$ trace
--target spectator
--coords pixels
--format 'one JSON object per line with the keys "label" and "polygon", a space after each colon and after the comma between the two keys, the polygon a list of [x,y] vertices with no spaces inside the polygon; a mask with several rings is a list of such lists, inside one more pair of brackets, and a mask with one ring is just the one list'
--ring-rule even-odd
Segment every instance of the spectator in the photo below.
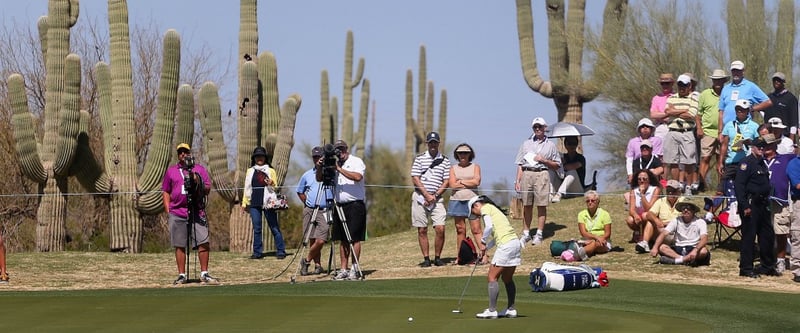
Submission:
{"label": "spectator", "polygon": [[732,81],[726,84],[721,91],[719,107],[720,113],[718,122],[720,127],[724,127],[723,125],[734,120],[736,116],[735,108],[739,100],[747,100],[751,107],[749,111],[752,112],[765,110],[770,107],[772,103],[768,96],[754,83],[744,78],[745,66],[742,61],[737,60],[732,62],[730,68]]}
{"label": "spectator", "polygon": [[[777,154],[793,154],[795,149],[792,139],[784,135],[785,131],[786,125],[784,125],[781,119],[777,117],[773,117],[768,119],[764,125],[766,125],[767,133],[773,134],[779,141],[777,145]],[[763,135],[766,133],[758,133]]]}
{"label": "spectator", "polygon": [[786,89],[785,85],[786,81],[785,74],[781,72],[775,72],[772,77],[772,82],[774,91],[768,95],[772,105],[764,111],[764,119],[771,119],[775,117],[779,118],[783,124],[788,124],[789,130],[783,134],[787,136],[794,142],[797,133],[798,119],[798,101],[797,97]]}
{"label": "spectator", "polygon": [[[660,263],[667,264],[708,265],[710,261],[710,253],[706,247],[708,239],[707,225],[705,221],[695,215],[699,212],[699,207],[692,203],[686,202],[681,202],[676,204],[675,209],[680,212],[679,216],[669,222],[669,224],[660,232],[650,253],[654,257],[659,254],[661,255]],[[675,244],[671,246],[663,243],[669,234],[673,235]]]}
{"label": "spectator", "polygon": [[[365,171],[366,167],[362,159],[350,154],[347,143],[342,140],[337,140],[333,145],[338,154],[338,159],[336,164],[337,178],[334,195],[337,204],[344,216],[333,214],[333,222],[332,239],[340,242],[340,258],[341,268],[334,278],[336,280],[359,280],[364,278],[359,265],[362,243],[366,238],[366,220],[367,214],[365,202]],[[317,180],[321,180],[319,173]],[[345,226],[348,232],[345,234]]]}
{"label": "spectator", "polygon": [[[758,137],[751,146],[751,154],[744,158],[739,164],[734,187],[738,208],[738,212],[742,220],[741,228],[742,232],[742,237],[740,249],[739,272],[740,277],[758,278],[760,274],[772,275],[776,276],[781,275],[775,270],[776,258],[774,251],[775,237],[769,209],[769,198],[772,191],[769,176],[769,169],[763,161],[764,155],[764,147],[777,142],[774,138],[766,138]],[[756,236],[758,239],[758,244],[761,266],[758,270],[753,268],[754,252]]]}
{"label": "spectator", "polygon": [[697,100],[692,97],[691,79],[688,75],[682,74],[677,79],[678,92],[672,95],[668,99],[665,112],[670,118],[668,125],[669,131],[664,138],[664,157],[663,161],[666,165],[666,178],[671,179],[677,179],[686,190],[687,195],[696,192],[699,188],[699,183],[690,183],[694,178],[695,166],[697,158],[695,132],[696,125],[695,121],[697,113]]}
{"label": "spectator", "polygon": [[[646,223],[644,228],[642,241],[638,242],[635,247],[637,253],[647,253],[651,251],[649,246],[650,242],[654,241],[657,236],[670,220],[674,219],[681,214],[675,207],[678,202],[682,202],[686,200],[681,194],[681,184],[675,179],[667,181],[666,189],[667,195],[655,201],[646,214]],[[672,239],[667,239],[668,243]]]}
{"label": "spectator", "polygon": [[[785,262],[787,238],[790,231],[791,221],[790,203],[788,195],[790,185],[787,173],[787,167],[790,162],[795,156],[795,154],[779,154],[776,150],[778,146],[778,137],[770,133],[762,136],[768,143],[763,149],[764,161],[769,170],[770,185],[772,186],[772,191],[770,203],[770,211],[772,215],[773,229],[775,234],[776,254],[777,260],[775,268],[776,272],[782,274],[786,268]],[[777,117],[772,119],[780,120]],[[784,140],[789,138],[782,137]]]}
{"label": "spectator", "polygon": [[6,249],[2,234],[0,234],[0,284],[9,284],[9,277],[6,266]]}
{"label": "spectator", "polygon": [[643,141],[648,140],[651,144],[651,154],[659,158],[663,156],[662,139],[652,135],[655,127],[650,119],[646,118],[642,118],[639,122],[637,128],[638,136],[629,140],[626,151],[626,170],[628,178],[628,184],[634,185],[636,183],[632,182],[633,168],[633,161],[641,156],[641,151],[640,149]]}
{"label": "spectator", "polygon": [[578,251],[579,257],[583,260],[596,254],[601,254],[606,253],[611,250],[612,246],[611,241],[611,227],[612,221],[608,212],[599,206],[600,200],[598,192],[592,190],[585,193],[585,199],[587,208],[578,213],[578,228],[582,238],[582,248]]}
{"label": "spectator", "polygon": [[[454,150],[453,156],[457,160],[457,164],[452,165],[449,172],[449,186],[452,190],[447,211],[448,215],[453,217],[457,234],[457,250],[461,246],[462,241],[466,239],[466,221],[470,214],[467,202],[473,197],[478,195],[473,191],[477,189],[481,182],[481,170],[479,165],[473,162],[475,155],[474,151],[470,145],[466,143],[461,143]],[[477,243],[480,239],[482,232],[479,219],[474,219],[470,221],[470,232],[472,233],[476,248],[479,247]]]}
{"label": "spectator", "polygon": [[[543,241],[543,231],[547,216],[547,206],[550,202],[549,191],[549,175],[548,170],[557,170],[561,165],[561,158],[554,143],[547,138],[545,134],[547,123],[542,117],[535,117],[532,123],[533,135],[522,143],[515,158],[515,163],[517,167],[515,186],[515,190],[523,196],[523,222],[524,226],[522,240],[523,245],[528,241],[532,241],[532,244],[537,245]],[[538,223],[536,233],[534,237],[529,236],[532,215],[533,205],[537,206]]]}
{"label": "spectator", "polygon": [[793,281],[800,283],[800,156],[795,156],[789,163],[786,170],[790,183],[790,190],[792,205],[792,214],[790,230],[791,238],[791,252],[792,254],[789,268],[792,272],[793,276]]}
{"label": "spectator", "polygon": [[722,194],[723,190],[722,185],[727,182],[734,180],[739,166],[739,162],[745,157],[749,149],[750,143],[758,137],[758,129],[759,125],[752,120],[750,113],[750,102],[743,99],[738,101],[735,109],[736,113],[736,117],[733,121],[726,123],[721,134],[720,147],[721,147],[719,163],[717,165],[718,173],[722,176],[718,190],[718,194]]}
{"label": "spectator", "polygon": [[[632,164],[633,174],[635,175],[639,173],[639,171],[648,170],[656,176],[656,179],[661,179],[664,169],[660,158],[653,153],[654,149],[654,144],[649,140],[642,140],[640,147],[640,156],[634,160]],[[631,189],[638,185],[638,182],[631,181]]]}
{"label": "spectator", "polygon": [[647,223],[647,214],[658,198],[660,194],[660,186],[657,178],[653,173],[646,169],[636,172],[636,178],[638,185],[632,189],[627,193],[626,200],[629,198],[634,198],[634,204],[629,206],[628,211],[629,215],[626,219],[626,223],[633,232],[631,242],[634,243],[642,242],[644,229]]}
{"label": "spectator", "polygon": [[655,126],[653,135],[663,140],[668,130],[667,124],[668,116],[665,112],[668,98],[674,93],[673,89],[675,81],[672,73],[662,73],[659,77],[659,83],[661,87],[660,93],[654,96],[651,101],[650,112],[650,119],[651,117]]}
{"label": "spectator", "polygon": [[277,199],[273,188],[276,184],[274,180],[277,179],[276,171],[266,163],[267,155],[266,149],[262,147],[256,147],[253,152],[251,158],[251,167],[246,170],[244,185],[244,192],[242,200],[242,213],[249,213],[253,227],[253,253],[250,258],[253,259],[261,259],[263,256],[262,226],[263,228],[263,219],[267,219],[267,224],[274,238],[276,250],[276,258],[280,260],[286,258],[285,245],[279,224],[277,211],[268,206],[269,201]]}
{"label": "spectator", "polygon": [[584,155],[577,152],[578,142],[578,137],[574,136],[564,137],[564,145],[567,152],[562,155],[562,167],[558,170],[550,170],[549,173],[552,187],[555,193],[550,201],[554,203],[559,202],[562,198],[566,198],[583,195],[585,186],[584,185],[586,170],[586,161]]}
{"label": "spectator", "polygon": [[[321,168],[324,154],[323,149],[319,146],[312,148],[311,152],[313,164],[313,168],[305,172],[298,183],[296,190],[298,197],[304,204],[302,215],[303,217],[303,237],[309,239],[304,239],[304,244],[309,246],[308,253],[301,263],[301,275],[317,274],[321,274],[323,271],[321,264],[321,251],[328,239],[329,225],[332,221],[326,217],[333,205],[333,198],[332,187],[323,186],[323,183],[316,179],[317,168]],[[309,267],[312,260],[315,264],[315,268],[313,272],[309,272]]]}
{"label": "spectator", "polygon": [[444,246],[446,210],[443,203],[442,196],[447,189],[450,172],[450,160],[439,152],[440,135],[436,132],[430,132],[426,137],[427,151],[416,156],[411,169],[411,177],[415,190],[412,194],[411,213],[412,226],[417,228],[419,245],[424,259],[420,266],[425,267],[431,267],[431,261],[429,257],[428,220],[431,219],[435,232],[435,254],[434,265],[439,266],[445,265],[440,257]]}
{"label": "spectator", "polygon": [[720,131],[722,128],[719,123],[719,97],[725,83],[728,81],[729,77],[722,69],[715,69],[709,77],[712,81],[712,86],[702,91],[698,98],[697,131],[697,137],[700,142],[700,158],[698,175],[699,177],[700,191],[704,191],[711,159],[714,158],[719,158],[720,148]]}

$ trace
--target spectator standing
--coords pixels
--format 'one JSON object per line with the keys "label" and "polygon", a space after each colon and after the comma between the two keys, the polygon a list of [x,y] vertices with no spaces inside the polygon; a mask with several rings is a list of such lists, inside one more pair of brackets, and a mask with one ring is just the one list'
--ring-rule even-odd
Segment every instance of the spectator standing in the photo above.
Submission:
{"label": "spectator standing", "polygon": [[789,163],[795,156],[794,154],[778,154],[777,149],[779,140],[777,136],[770,133],[762,136],[768,143],[763,149],[764,161],[769,170],[770,184],[773,190],[770,202],[770,211],[772,215],[773,229],[775,234],[776,254],[777,259],[775,270],[779,273],[783,273],[786,267],[785,262],[787,238],[790,231],[791,221],[790,203],[788,194],[790,185],[786,171]]}
{"label": "spectator standing", "polygon": [[253,253],[250,258],[253,259],[261,259],[263,256],[263,220],[267,219],[267,224],[274,238],[276,250],[276,258],[280,260],[286,258],[285,244],[279,224],[277,211],[267,205],[269,201],[276,199],[274,188],[276,184],[274,180],[277,179],[276,171],[266,163],[267,153],[266,149],[262,147],[256,147],[253,151],[251,158],[251,167],[246,170],[244,185],[244,191],[242,201],[242,212],[250,215],[253,228]]}
{"label": "spectator standing", "polygon": [[729,77],[723,69],[715,69],[709,77],[712,82],[711,87],[702,91],[698,97],[697,136],[700,142],[700,158],[698,174],[700,186],[700,190],[704,190],[708,172],[712,158],[719,158],[720,148],[720,132],[724,124],[719,124],[719,104],[720,94],[725,83],[728,81]]}
{"label": "spectator standing", "polygon": [[721,147],[719,164],[717,164],[718,172],[721,176],[720,184],[718,190],[720,194],[723,192],[723,186],[725,182],[734,180],[739,166],[739,162],[746,156],[751,142],[757,138],[759,125],[752,120],[750,112],[750,102],[744,99],[737,101],[735,111],[737,116],[733,121],[726,123],[721,134],[720,147]]}
{"label": "spectator standing", "polygon": [[664,157],[663,161],[666,165],[666,174],[668,179],[677,179],[684,187],[688,195],[700,188],[698,183],[690,184],[694,176],[696,162],[697,158],[695,133],[697,109],[698,104],[696,99],[692,97],[691,77],[683,73],[677,79],[678,92],[668,98],[665,112],[670,118],[668,125],[669,130],[664,140]]}
{"label": "spectator standing", "polygon": [[651,99],[650,114],[652,121],[655,126],[653,135],[661,139],[664,138],[668,130],[667,124],[668,116],[665,112],[668,98],[674,93],[673,89],[675,82],[675,80],[672,73],[662,73],[659,77],[659,82],[661,89],[661,91]]}
{"label": "spectator standing", "polygon": [[[453,217],[457,234],[457,240],[456,249],[458,250],[461,245],[462,241],[466,239],[466,221],[470,215],[470,210],[467,204],[469,200],[477,195],[474,191],[480,186],[481,180],[481,170],[479,165],[473,162],[475,155],[474,151],[470,145],[466,143],[461,143],[454,150],[453,155],[457,163],[451,166],[449,174],[449,186],[452,190],[447,211],[448,215]],[[482,233],[479,219],[470,220],[470,232],[472,233],[476,248],[479,246],[478,242]]]}
{"label": "spectator standing", "polygon": [[9,277],[6,266],[6,249],[2,234],[0,234],[0,284],[9,284]]}
{"label": "spectator standing", "polygon": [[749,112],[763,111],[770,107],[772,103],[768,96],[754,83],[744,78],[745,70],[745,65],[741,60],[732,61],[730,68],[731,74],[731,81],[724,86],[721,92],[719,107],[720,113],[719,126],[721,127],[736,118],[735,108],[739,100],[747,100],[751,107]]}
{"label": "spectator standing", "polygon": [[444,206],[442,196],[448,186],[450,174],[450,162],[448,158],[439,152],[440,135],[436,132],[431,132],[426,135],[427,151],[416,156],[411,169],[411,177],[415,190],[412,194],[411,213],[412,226],[417,228],[419,244],[423,257],[422,267],[430,267],[431,263],[429,255],[428,220],[431,219],[435,232],[435,242],[434,246],[435,254],[434,265],[439,266],[445,265],[440,257],[443,249],[445,238],[445,228],[446,210]]}
{"label": "spectator standing", "polygon": [[653,136],[653,133],[656,128],[651,120],[647,118],[642,118],[638,123],[637,128],[638,136],[629,140],[626,150],[626,170],[628,178],[628,184],[634,185],[636,182],[632,182],[633,168],[633,161],[641,156],[641,147],[643,141],[648,140],[651,144],[651,154],[659,158],[659,163],[661,155],[663,157],[662,138]]}
{"label": "spectator standing", "polygon": [[[341,268],[334,278],[336,280],[356,280],[363,279],[363,275],[359,266],[362,244],[366,238],[366,222],[367,212],[365,202],[365,174],[366,166],[361,158],[349,154],[347,142],[338,139],[333,145],[338,154],[338,159],[336,164],[337,180],[334,192],[337,204],[344,216],[333,214],[333,222],[332,240],[340,242],[340,258]],[[349,240],[344,231],[345,223],[350,235]]]}
{"label": "spectator standing", "polygon": [[[522,194],[523,204],[523,234],[521,238],[523,245],[530,240],[534,246],[540,244],[543,239],[543,231],[547,216],[547,206],[550,201],[549,187],[550,183],[548,170],[557,170],[561,165],[561,158],[554,143],[548,139],[545,133],[547,122],[542,117],[535,117],[532,122],[533,135],[522,143],[514,160],[517,167],[516,173],[515,190]],[[536,235],[532,237],[529,235],[532,218],[533,205],[537,205],[538,219]]]}
{"label": "spectator standing", "polygon": [[[321,251],[328,239],[329,227],[329,223],[333,221],[327,221],[326,215],[332,207],[330,205],[333,201],[333,194],[330,187],[324,187],[322,183],[316,179],[317,169],[322,167],[322,160],[324,153],[322,147],[316,146],[311,151],[313,164],[313,168],[305,172],[298,183],[296,190],[298,197],[304,204],[302,215],[303,217],[303,237],[308,236],[307,244],[309,247],[307,256],[301,261],[301,275],[317,274],[321,274],[323,270],[321,264]],[[315,262],[315,268],[313,272],[309,272],[309,267],[311,262]],[[317,215],[314,216],[315,209]]]}
{"label": "spectator standing", "polygon": [[800,227],[800,156],[795,156],[789,163],[786,170],[790,183],[792,208],[792,216],[790,228],[791,248],[792,255],[789,268],[793,275],[793,281],[800,283],[800,254]]}
{"label": "spectator standing", "polygon": [[764,119],[771,119],[775,117],[779,118],[789,129],[783,133],[794,142],[796,138],[798,122],[798,98],[785,88],[786,78],[784,73],[780,72],[775,72],[772,77],[772,83],[774,91],[768,95],[772,105],[764,111]]}

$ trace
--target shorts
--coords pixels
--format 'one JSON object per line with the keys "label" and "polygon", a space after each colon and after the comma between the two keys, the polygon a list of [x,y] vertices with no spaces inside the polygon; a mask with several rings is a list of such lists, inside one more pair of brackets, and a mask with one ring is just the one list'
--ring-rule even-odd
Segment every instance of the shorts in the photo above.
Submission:
{"label": "shorts", "polygon": [[789,234],[792,222],[792,218],[789,207],[784,207],[779,204],[773,202],[771,205],[771,212],[773,212],[773,226],[775,235],[784,235]]}
{"label": "shorts", "polygon": [[327,241],[329,229],[329,225],[326,218],[327,210],[321,208],[317,210],[317,214],[315,218],[316,225],[311,224],[312,215],[315,209],[308,207],[303,207],[303,237],[305,237],[308,232],[309,225],[312,227],[311,231],[309,235],[309,239],[321,239]]}
{"label": "shorts", "polygon": [[433,226],[444,226],[446,217],[447,214],[443,203],[443,199],[440,198],[435,204],[432,210],[427,209],[427,208],[417,200],[423,200],[421,195],[414,191],[412,194],[411,213],[412,227],[423,228],[428,226],[428,220],[429,216],[432,221]]}
{"label": "shorts", "polygon": [[678,254],[682,256],[688,255],[693,249],[694,251],[695,246],[680,246],[674,245],[670,247]]}
{"label": "shorts", "polygon": [[[342,209],[346,222],[345,222],[352,242],[360,242],[366,240],[366,208],[364,202],[360,200],[338,204]],[[340,216],[337,214],[333,214],[333,229],[332,236],[334,241],[346,241],[348,240],[345,233]]]}
{"label": "shorts", "polygon": [[[168,223],[170,234],[170,241],[172,246],[178,248],[185,248],[187,245],[187,236],[188,232],[187,227],[188,219],[171,214],[169,214]],[[194,223],[193,241],[191,244],[193,249],[201,245],[209,243],[209,232],[207,222],[206,224]]]}
{"label": "shorts", "polygon": [[669,164],[695,165],[697,160],[695,132],[691,130],[684,132],[674,131],[670,130],[666,135],[664,139],[663,146],[664,157],[662,163]]}
{"label": "shorts", "polygon": [[700,157],[719,156],[719,147],[720,143],[717,137],[713,137],[705,135],[701,138],[700,145]]}
{"label": "shorts", "polygon": [[453,200],[451,199],[448,206],[447,213],[448,216],[457,217],[468,217],[470,214],[470,210],[468,206],[468,200]]}
{"label": "shorts", "polygon": [[496,266],[503,267],[515,267],[521,265],[521,251],[522,245],[520,240],[515,238],[508,242],[504,244],[498,246],[492,258],[491,263]]}
{"label": "shorts", "polygon": [[545,171],[523,171],[523,173],[520,185],[520,190],[523,201],[523,206],[529,206],[533,205],[538,206],[547,206],[550,201],[549,193],[550,189],[550,179],[549,172]]}

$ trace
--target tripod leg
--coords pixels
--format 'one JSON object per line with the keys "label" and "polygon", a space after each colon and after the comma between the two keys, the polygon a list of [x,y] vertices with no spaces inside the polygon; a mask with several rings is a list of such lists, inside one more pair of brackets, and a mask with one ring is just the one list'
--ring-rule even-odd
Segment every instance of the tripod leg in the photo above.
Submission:
{"label": "tripod leg", "polygon": [[295,256],[299,255],[300,259],[298,266],[294,274],[290,277],[290,282],[293,283],[296,281],[296,276],[301,275],[301,270],[305,262],[304,253],[307,250],[310,237],[312,231],[317,224],[316,219],[318,212],[319,208],[318,207],[313,210],[308,226],[305,230],[300,250],[296,252]]}
{"label": "tripod leg", "polygon": [[358,256],[355,249],[349,229],[346,222],[346,218],[341,207],[337,205],[336,207],[337,213],[340,218],[340,222],[347,241],[350,249],[350,254],[353,261],[353,265],[357,270],[358,275],[357,278],[363,281],[364,277],[360,264],[359,265]]}

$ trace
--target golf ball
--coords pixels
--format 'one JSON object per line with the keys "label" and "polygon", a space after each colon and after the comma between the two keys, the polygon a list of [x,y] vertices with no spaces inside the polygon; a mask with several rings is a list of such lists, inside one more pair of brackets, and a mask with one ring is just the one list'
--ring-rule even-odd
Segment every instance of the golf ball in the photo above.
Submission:
{"label": "golf ball", "polygon": [[413,322],[414,318],[413,320],[413,317],[408,317],[408,321],[411,322]]}

